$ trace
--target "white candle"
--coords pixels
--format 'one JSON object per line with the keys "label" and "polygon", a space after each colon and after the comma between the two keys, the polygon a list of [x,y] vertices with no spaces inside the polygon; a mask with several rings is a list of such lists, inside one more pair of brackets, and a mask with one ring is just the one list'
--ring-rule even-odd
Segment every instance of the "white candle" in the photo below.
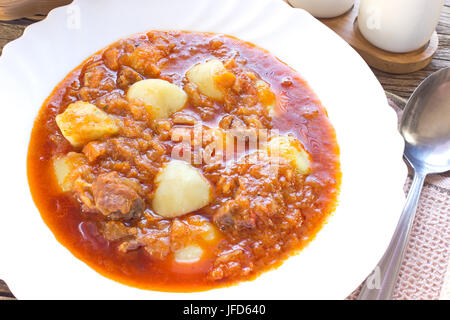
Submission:
{"label": "white candle", "polygon": [[446,0],[361,0],[360,9],[358,19],[358,27],[365,38],[374,45],[380,48],[388,51],[400,53],[414,51],[424,46],[429,40],[438,23],[441,11]]}
{"label": "white candle", "polygon": [[293,7],[305,9],[307,11],[317,18],[329,18],[338,16],[343,14],[349,10],[353,5],[355,0],[287,0]]}

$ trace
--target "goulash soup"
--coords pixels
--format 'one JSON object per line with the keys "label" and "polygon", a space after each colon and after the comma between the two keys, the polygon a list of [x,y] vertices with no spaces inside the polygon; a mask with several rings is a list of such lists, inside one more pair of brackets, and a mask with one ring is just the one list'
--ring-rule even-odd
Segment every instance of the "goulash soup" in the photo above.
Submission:
{"label": "goulash soup", "polygon": [[77,257],[106,277],[131,286],[153,290],[187,292],[206,290],[252,279],[261,273],[280,265],[288,257],[296,253],[315,236],[335,207],[340,181],[339,152],[334,130],[319,100],[297,73],[266,51],[253,45],[228,36],[208,33],[151,31],[118,41],[88,59],[65,78],[45,102],[34,124],[28,155],[28,177],[33,198],[45,222],[58,240]]}

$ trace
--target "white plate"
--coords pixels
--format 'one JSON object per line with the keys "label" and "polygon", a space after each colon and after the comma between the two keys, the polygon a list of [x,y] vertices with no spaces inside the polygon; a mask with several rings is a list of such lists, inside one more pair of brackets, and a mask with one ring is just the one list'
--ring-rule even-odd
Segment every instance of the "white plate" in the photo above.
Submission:
{"label": "white plate", "polygon": [[[4,279],[18,298],[74,298],[229,299],[294,299],[311,298],[342,299],[352,292],[371,271],[386,248],[399,217],[404,199],[402,187],[406,174],[406,169],[402,161],[403,142],[396,129],[396,116],[388,105],[382,88],[364,61],[340,38],[304,11],[291,8],[281,0],[230,0],[226,1],[202,0],[132,0],[76,0],[72,5],[53,10],[46,19],[27,28],[23,36],[5,47],[0,62],[0,83],[2,155],[0,162],[2,170],[0,228],[0,278]],[[289,259],[277,270],[266,272],[254,281],[242,283],[233,287],[197,293],[165,293],[140,290],[117,283],[101,276],[75,257],[65,248],[57,242],[41,218],[31,198],[26,177],[26,154],[33,121],[44,100],[64,77],[90,55],[116,40],[143,31],[175,29],[205,31],[229,34],[266,48],[297,71],[310,85],[323,103],[336,130],[340,147],[343,177],[339,205],[334,215],[312,243],[298,255]]]}

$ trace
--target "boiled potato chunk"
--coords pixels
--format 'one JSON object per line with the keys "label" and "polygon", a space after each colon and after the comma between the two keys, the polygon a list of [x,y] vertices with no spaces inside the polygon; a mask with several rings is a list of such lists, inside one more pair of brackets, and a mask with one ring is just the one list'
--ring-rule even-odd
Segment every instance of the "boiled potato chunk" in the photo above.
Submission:
{"label": "boiled potato chunk", "polygon": [[216,240],[217,236],[215,228],[211,223],[207,222],[206,221],[202,227],[203,228],[202,237],[205,241],[212,241]]}
{"label": "boiled potato chunk", "polygon": [[153,208],[156,213],[164,217],[176,217],[199,209],[207,205],[211,199],[211,188],[209,182],[203,177],[199,171],[184,161],[176,160],[172,160],[160,171],[155,180],[157,186],[152,203]]}
{"label": "boiled potato chunk", "polygon": [[57,182],[62,192],[69,192],[72,188],[74,179],[76,175],[76,169],[82,165],[86,163],[86,159],[84,155],[79,153],[71,152],[66,155],[59,157],[53,159],[53,167]]}
{"label": "boiled potato chunk", "polygon": [[139,100],[144,103],[147,110],[152,116],[155,119],[166,119],[172,114],[182,109],[187,101],[187,95],[184,90],[173,84],[167,81],[159,79],[149,79],[145,80],[142,80],[135,83],[130,87],[127,93],[127,100]]}
{"label": "boiled potato chunk", "polygon": [[278,136],[271,139],[268,144],[267,147],[269,155],[273,156],[277,156],[277,155],[286,159],[295,167],[300,174],[308,174],[311,169],[311,160],[309,155],[303,147],[299,141],[292,137],[286,136]]}
{"label": "boiled potato chunk", "polygon": [[175,261],[178,263],[194,263],[200,260],[203,254],[203,251],[201,247],[197,245],[193,244],[192,244],[178,250],[174,252]]}
{"label": "boiled potato chunk", "polygon": [[201,93],[213,99],[218,100],[223,100],[224,96],[220,88],[218,81],[219,76],[226,74],[232,75],[232,73],[228,71],[220,60],[215,59],[193,66],[187,73],[187,78],[190,82],[195,84],[198,88]]}
{"label": "boiled potato chunk", "polygon": [[113,118],[103,111],[92,104],[86,102],[78,101],[77,102],[70,104],[64,112],[56,116],[56,123],[64,136],[73,146],[78,147],[83,145],[90,141],[99,139],[106,136],[109,136],[117,132],[119,129]]}

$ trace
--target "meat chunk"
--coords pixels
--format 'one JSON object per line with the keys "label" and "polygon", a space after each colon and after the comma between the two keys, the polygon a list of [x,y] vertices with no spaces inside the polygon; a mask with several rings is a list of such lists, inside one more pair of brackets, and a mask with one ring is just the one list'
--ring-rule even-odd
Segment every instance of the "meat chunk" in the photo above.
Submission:
{"label": "meat chunk", "polygon": [[[239,200],[247,200],[245,199],[240,199],[238,200],[230,200],[223,205],[213,216],[213,221],[217,227],[218,226],[221,231],[232,230],[237,230],[239,231],[249,229],[254,229],[256,226],[256,215],[252,211],[247,209],[243,206]],[[248,206],[248,203],[244,204]]]}
{"label": "meat chunk", "polygon": [[249,274],[252,270],[254,266],[245,251],[238,245],[236,245],[227,250],[222,251],[214,263],[212,268],[208,276],[210,279],[215,281],[224,279],[225,278],[230,278],[237,277]]}
{"label": "meat chunk", "polygon": [[96,208],[104,215],[113,220],[129,220],[140,216],[145,208],[143,200],[138,193],[139,189],[138,185],[131,180],[130,179],[122,178],[115,172],[99,175],[93,185],[93,192]]}
{"label": "meat chunk", "polygon": [[123,222],[119,221],[108,221],[100,224],[100,231],[104,238],[109,241],[117,241],[117,249],[121,252],[125,253],[142,248],[145,250],[150,257],[160,260],[167,256],[170,252],[170,245],[168,235],[168,228],[156,229],[150,229],[142,230],[141,228],[128,226]]}
{"label": "meat chunk", "polygon": [[115,47],[112,47],[112,48],[104,52],[103,57],[105,64],[109,69],[116,71],[119,69],[120,65],[118,60],[119,58],[119,49]]}
{"label": "meat chunk", "polygon": [[[261,230],[270,230],[274,224],[278,221],[287,219],[288,215],[283,208],[287,196],[297,188],[301,182],[299,175],[294,175],[294,170],[286,160],[282,159],[275,165],[271,163],[268,154],[261,152],[257,152],[241,159],[231,168],[231,172],[236,171],[238,175],[230,174],[229,176],[227,171],[224,172],[216,187],[216,191],[231,195],[228,201],[223,202],[214,215],[212,219],[215,225],[221,230],[239,237],[248,232],[261,232]],[[296,215],[301,213],[295,210],[292,210]]]}
{"label": "meat chunk", "polygon": [[135,236],[138,233],[136,228],[128,227],[125,226],[122,222],[118,221],[109,221],[107,222],[102,224],[100,230],[103,235],[106,239],[111,241],[118,240]]}
{"label": "meat chunk", "polygon": [[92,141],[85,145],[82,151],[90,163],[95,161],[102,156],[106,154],[107,150],[107,144],[104,142]]}
{"label": "meat chunk", "polygon": [[147,230],[147,232],[139,237],[137,240],[141,247],[142,246],[149,256],[155,259],[160,260],[166,257],[170,252],[170,244],[168,236],[167,230]]}
{"label": "meat chunk", "polygon": [[124,66],[120,70],[117,77],[117,86],[123,90],[128,90],[129,87],[135,83],[139,81],[143,80],[142,76],[132,69],[128,67]]}
{"label": "meat chunk", "polygon": [[132,52],[128,52],[119,58],[119,62],[123,65],[127,66],[135,70],[139,73],[147,77],[153,78],[159,76],[161,71],[160,72],[159,63],[161,59],[162,59],[170,53],[172,47],[164,46],[158,46],[157,44],[144,41],[141,41],[134,44],[129,43],[129,46]]}

